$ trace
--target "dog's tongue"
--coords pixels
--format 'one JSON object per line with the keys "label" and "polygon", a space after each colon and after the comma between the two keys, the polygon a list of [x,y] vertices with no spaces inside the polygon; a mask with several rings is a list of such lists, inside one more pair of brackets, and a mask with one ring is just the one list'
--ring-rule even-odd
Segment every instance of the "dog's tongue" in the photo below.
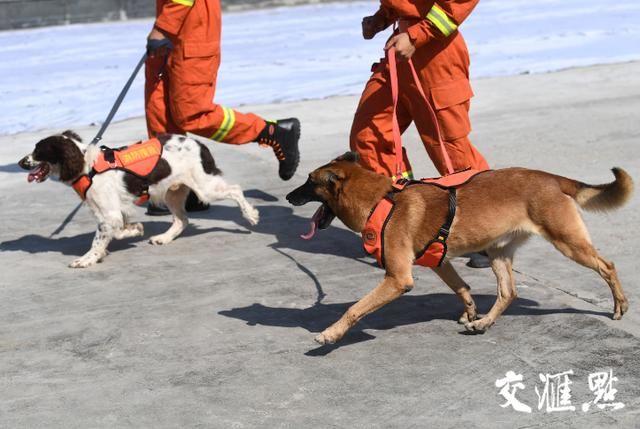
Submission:
{"label": "dog's tongue", "polygon": [[310,224],[310,230],[305,234],[301,234],[300,237],[306,240],[312,239],[318,229],[318,225],[321,218],[324,210],[324,206],[322,204],[316,211],[312,217]]}
{"label": "dog's tongue", "polygon": [[28,182],[30,183],[34,181],[39,179],[42,168],[40,165],[38,166],[29,172],[28,177]]}
{"label": "dog's tongue", "polygon": [[29,172],[28,177],[28,182],[30,183],[34,181],[41,181],[48,173],[48,167],[46,163],[42,163]]}

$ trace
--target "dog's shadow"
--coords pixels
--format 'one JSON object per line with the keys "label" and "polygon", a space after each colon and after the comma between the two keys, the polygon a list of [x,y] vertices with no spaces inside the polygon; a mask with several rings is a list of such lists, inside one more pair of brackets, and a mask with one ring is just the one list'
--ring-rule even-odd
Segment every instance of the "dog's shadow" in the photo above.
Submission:
{"label": "dog's shadow", "polygon": [[[318,231],[314,240],[304,240],[299,235],[306,232],[310,229],[310,218],[303,217],[295,214],[293,208],[289,206],[275,205],[270,204],[257,206],[260,213],[260,222],[256,225],[250,227],[242,217],[237,207],[233,206],[218,206],[212,205],[208,211],[194,213],[189,216],[195,218],[232,221],[254,232],[273,236],[276,241],[268,246],[274,249],[290,249],[302,252],[317,254],[327,254],[352,259],[356,259],[365,256],[361,239],[357,234],[346,229],[332,226],[324,230]],[[248,191],[244,194],[254,197],[252,191]],[[278,201],[275,196],[274,199],[264,201]],[[337,218],[334,222],[340,222]]]}
{"label": "dog's shadow", "polygon": [[[402,326],[427,322],[438,319],[456,321],[464,309],[460,301],[454,294],[433,293],[422,295],[405,295],[392,302],[366,317],[351,330],[337,344],[320,346],[304,353],[309,356],[323,356],[340,347],[375,339],[373,335],[362,331],[364,329],[387,330]],[[328,304],[318,303],[305,309],[270,307],[255,303],[250,306],[221,311],[220,315],[245,321],[250,326],[260,325],[278,327],[301,327],[312,333],[319,333],[339,319],[354,302]],[[504,315],[541,315],[565,313],[574,314],[587,314],[609,317],[611,313],[570,308],[540,309],[537,301],[518,297],[504,313]],[[479,311],[484,312],[488,311],[496,300],[495,295],[478,294],[473,296]],[[462,335],[467,331],[453,327]]]}
{"label": "dog's shadow", "polygon": [[[293,249],[304,252],[330,254],[355,259],[365,255],[359,237],[351,231],[331,226],[325,230],[319,232],[315,240],[305,241],[298,236],[309,228],[309,219],[294,214],[292,207],[270,204],[258,206],[261,218],[257,225],[252,226],[243,218],[239,209],[234,205],[217,205],[213,203],[208,211],[188,213],[191,219],[208,219],[218,221],[230,221],[242,228],[236,229],[217,227],[202,228],[191,223],[180,237],[186,237],[215,232],[242,234],[258,233],[272,235],[276,241],[268,246],[274,249]],[[66,255],[81,256],[90,246],[94,231],[70,237],[44,236],[32,234],[0,243],[0,251],[24,251],[29,253],[58,252]],[[136,243],[145,242],[150,236],[162,233],[168,229],[172,216],[165,216],[155,221],[146,221],[144,217],[132,219],[143,223],[145,230],[144,236],[121,240],[113,240],[108,247],[112,251],[122,250],[135,247]],[[268,203],[278,201],[277,196],[255,189],[245,191],[246,197],[264,201]]]}
{"label": "dog's shadow", "polygon": [[[48,237],[34,234],[26,235],[17,239],[5,241],[0,243],[0,251],[21,251],[33,254],[47,252],[56,252],[64,255],[77,256],[83,255],[90,247],[95,233],[89,232],[70,237]],[[162,233],[168,229],[170,223],[159,221],[152,221],[150,222],[143,222],[145,232],[143,237],[136,237],[119,240],[113,240],[109,245],[109,251],[117,251],[129,249],[135,247],[139,243],[146,243],[151,236]],[[221,232],[243,234],[250,234],[248,230],[222,228],[218,227],[204,228],[199,228],[195,225],[191,225],[181,234],[181,238],[214,232]]]}

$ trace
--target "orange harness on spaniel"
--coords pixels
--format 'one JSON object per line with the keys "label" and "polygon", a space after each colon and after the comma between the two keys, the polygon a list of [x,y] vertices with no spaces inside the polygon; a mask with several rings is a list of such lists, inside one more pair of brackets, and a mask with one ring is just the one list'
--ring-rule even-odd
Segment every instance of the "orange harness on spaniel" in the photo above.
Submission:
{"label": "orange harness on spaniel", "polygon": [[[78,194],[82,200],[86,199],[86,194],[91,186],[95,175],[103,173],[110,170],[119,170],[136,175],[141,178],[148,176],[153,170],[157,164],[162,154],[162,145],[158,139],[154,138],[147,141],[138,143],[125,147],[114,149],[106,147],[101,147],[101,152],[96,160],[95,160],[89,173],[81,176],[72,183],[72,187]],[[135,203],[139,205],[144,203],[149,199],[148,188],[139,194]]]}

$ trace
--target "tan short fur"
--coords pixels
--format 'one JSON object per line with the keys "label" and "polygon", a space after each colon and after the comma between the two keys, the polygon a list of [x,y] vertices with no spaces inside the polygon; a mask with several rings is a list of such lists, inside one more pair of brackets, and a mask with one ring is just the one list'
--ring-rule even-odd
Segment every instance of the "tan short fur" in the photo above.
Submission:
{"label": "tan short fur", "polygon": [[[578,210],[578,206],[588,210],[609,210],[619,207],[629,199],[633,190],[633,181],[623,169],[613,169],[616,180],[610,184],[592,186],[570,179],[540,171],[517,168],[509,168],[482,173],[458,190],[457,212],[448,241],[448,257],[456,257],[468,252],[487,250],[497,281],[497,300],[487,315],[477,320],[476,307],[468,287],[448,261],[434,271],[461,299],[465,308],[460,320],[468,330],[481,332],[489,328],[517,296],[511,264],[515,251],[532,234],[539,234],[552,243],[562,254],[595,271],[603,278],[612,291],[614,303],[613,319],[618,319],[627,311],[628,305],[613,263],[602,258],[592,245],[588,232]],[[396,197],[396,208],[385,232],[385,277],[377,287],[350,308],[339,320],[315,338],[321,344],[337,342],[360,319],[412,289],[413,285],[412,266],[416,253],[432,238],[445,220],[448,197],[447,191],[434,186],[410,186]],[[352,231],[361,232],[374,205],[392,188],[390,179],[366,170],[358,165],[353,154],[346,155],[312,172],[307,183],[289,194],[286,198],[296,206],[311,201],[323,201]]]}

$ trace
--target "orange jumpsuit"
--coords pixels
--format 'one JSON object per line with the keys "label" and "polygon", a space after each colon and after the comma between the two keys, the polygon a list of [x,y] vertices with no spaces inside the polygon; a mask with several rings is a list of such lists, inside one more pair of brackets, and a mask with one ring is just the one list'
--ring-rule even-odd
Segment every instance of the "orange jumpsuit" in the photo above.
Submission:
{"label": "orange jumpsuit", "polygon": [[[412,59],[422,86],[434,107],[445,143],[455,171],[471,167],[480,171],[490,168],[484,158],[471,143],[468,137],[471,129],[468,112],[473,93],[469,81],[469,56],[465,42],[457,28],[480,0],[381,0],[381,6],[376,15],[383,17],[387,25],[398,21],[400,31],[407,32],[416,49]],[[388,67],[386,59],[372,66],[372,75],[366,85],[354,118],[350,138],[351,149],[360,153],[362,164],[369,169],[388,176],[395,175],[395,156],[392,132],[392,101]],[[407,61],[398,61],[399,98],[397,112],[400,131],[403,132],[414,122],[426,150],[440,174],[447,174],[446,166],[439,150],[437,137],[428,110],[415,84]],[[411,167],[405,151],[403,149],[403,176],[412,176]]]}
{"label": "orange jumpsuit", "polygon": [[240,144],[254,141],[266,124],[264,120],[256,115],[242,113],[213,102],[220,59],[221,9],[219,0],[156,0],[156,16],[155,27],[162,31],[172,41],[173,47],[167,56],[157,56],[148,59],[146,64],[145,107],[148,131],[151,137],[164,132],[175,133],[190,132],[225,143]]}

